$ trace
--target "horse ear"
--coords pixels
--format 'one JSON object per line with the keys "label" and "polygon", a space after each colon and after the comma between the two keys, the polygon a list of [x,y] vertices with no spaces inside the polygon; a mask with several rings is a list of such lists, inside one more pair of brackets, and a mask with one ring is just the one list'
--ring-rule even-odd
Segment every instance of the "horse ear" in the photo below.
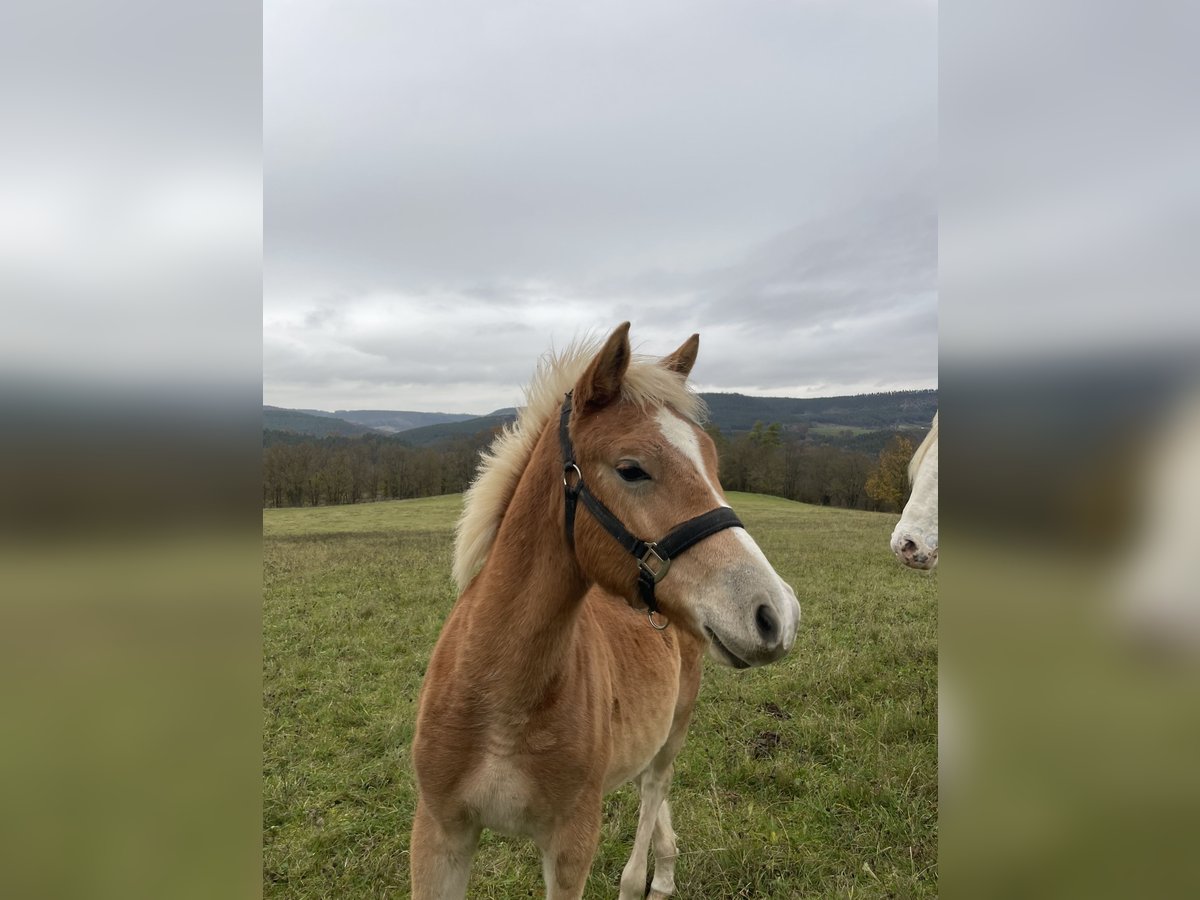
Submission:
{"label": "horse ear", "polygon": [[601,409],[616,399],[620,392],[622,381],[631,359],[631,350],[628,335],[630,323],[626,322],[616,328],[576,385],[574,395],[578,409]]}
{"label": "horse ear", "polygon": [[695,363],[699,347],[699,334],[693,334],[675,351],[661,361],[661,365],[671,371],[677,372],[686,378],[690,373]]}

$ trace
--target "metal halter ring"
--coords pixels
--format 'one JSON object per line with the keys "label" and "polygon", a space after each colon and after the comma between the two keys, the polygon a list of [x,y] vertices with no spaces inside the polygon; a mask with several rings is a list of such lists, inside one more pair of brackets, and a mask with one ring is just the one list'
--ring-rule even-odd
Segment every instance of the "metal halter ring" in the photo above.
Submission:
{"label": "metal halter ring", "polygon": [[576,463],[569,463],[564,467],[563,474],[563,481],[564,487],[570,488],[571,486],[568,481],[568,473],[573,469],[577,477],[576,485],[582,482],[582,473]]}
{"label": "metal halter ring", "polygon": [[660,625],[656,624],[654,617],[655,613],[654,611],[647,609],[647,615],[650,625],[656,630],[660,632],[666,630],[670,623],[670,621],[664,619],[664,624]]}

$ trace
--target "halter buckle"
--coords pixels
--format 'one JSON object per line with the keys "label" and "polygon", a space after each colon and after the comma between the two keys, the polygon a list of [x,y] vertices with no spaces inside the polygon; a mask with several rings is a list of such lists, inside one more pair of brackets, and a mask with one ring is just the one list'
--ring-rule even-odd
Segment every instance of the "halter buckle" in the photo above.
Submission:
{"label": "halter buckle", "polygon": [[[659,555],[656,550],[657,543],[653,542],[646,542],[647,549],[638,562],[639,568],[650,576],[656,584],[664,578],[670,569],[672,560]],[[658,562],[657,568],[651,565],[651,557]]]}

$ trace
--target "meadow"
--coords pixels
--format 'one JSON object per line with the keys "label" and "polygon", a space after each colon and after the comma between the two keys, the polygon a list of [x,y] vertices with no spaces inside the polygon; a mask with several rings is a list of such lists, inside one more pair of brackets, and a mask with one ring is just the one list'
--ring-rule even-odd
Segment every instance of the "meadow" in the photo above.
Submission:
{"label": "meadow", "polygon": [[[804,613],[795,647],[783,662],[739,673],[708,661],[687,743],[677,759],[670,797],[680,853],[676,874],[677,898],[901,898],[937,896],[937,575],[902,568],[886,548],[897,515],[817,507],[762,495],[730,493],[728,498],[777,570],[796,590]],[[408,835],[415,799],[408,753],[423,670],[456,593],[450,574],[453,532],[461,495],[345,506],[264,510],[264,620],[263,887],[266,898],[408,897]],[[467,896],[498,899],[544,896],[539,857],[533,843],[484,832]],[[630,784],[606,797],[601,842],[584,897],[614,898],[636,827],[637,792]]]}

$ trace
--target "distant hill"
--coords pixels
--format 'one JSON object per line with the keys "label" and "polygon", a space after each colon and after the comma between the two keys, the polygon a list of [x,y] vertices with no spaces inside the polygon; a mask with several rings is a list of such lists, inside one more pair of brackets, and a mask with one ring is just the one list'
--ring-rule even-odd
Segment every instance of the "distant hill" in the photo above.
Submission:
{"label": "distant hill", "polygon": [[[782,424],[784,436],[876,454],[894,432],[911,432],[917,439],[927,430],[938,405],[938,390],[916,390],[824,398],[784,398],[758,397],[729,393],[706,393],[701,395],[708,405],[710,421],[729,437],[750,431],[757,422]],[[430,446],[443,441],[484,434],[515,420],[516,410],[509,407],[485,416],[378,410],[336,411],[292,410],[264,406],[264,429],[323,437],[334,435],[350,436],[374,432],[394,435],[410,446]]]}
{"label": "distant hill", "polygon": [[811,442],[831,445],[844,450],[865,453],[870,456],[877,456],[896,434],[907,437],[917,447],[929,430],[929,422],[923,425],[856,431],[849,434],[843,432],[808,434],[807,438]]}
{"label": "distant hill", "polygon": [[381,410],[339,410],[335,412],[313,409],[288,409],[263,405],[263,429],[322,437],[327,436],[350,436],[375,432],[387,434],[394,434],[425,426],[466,421],[477,417],[470,414]]}
{"label": "distant hill", "polygon": [[476,418],[474,414],[456,414],[435,412],[398,411],[384,410],[339,410],[332,414],[341,419],[387,433],[398,433],[421,427],[465,421]]}
{"label": "distant hill", "polygon": [[474,437],[485,432],[490,432],[515,420],[515,413],[477,417],[458,422],[433,425],[412,429],[398,436],[403,442],[412,446],[428,446],[447,440],[465,437]]}
{"label": "distant hill", "polygon": [[927,428],[938,406],[938,390],[916,390],[883,393],[821,398],[779,398],[746,396],[741,394],[707,393],[701,395],[708,406],[711,421],[724,433],[731,434],[750,431],[757,420],[767,424],[779,422],[784,431],[808,435],[814,438],[837,437],[841,429],[902,430],[906,428]]}
{"label": "distant hill", "polygon": [[371,433],[372,429],[334,417],[329,414],[317,415],[307,412],[263,405],[263,430],[279,431],[315,437],[338,436],[355,436]]}

